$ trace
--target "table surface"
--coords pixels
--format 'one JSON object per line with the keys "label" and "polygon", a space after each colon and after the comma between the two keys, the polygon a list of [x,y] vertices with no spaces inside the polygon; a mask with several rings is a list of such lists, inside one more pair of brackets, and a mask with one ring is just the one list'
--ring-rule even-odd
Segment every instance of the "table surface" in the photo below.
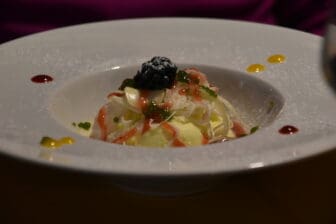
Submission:
{"label": "table surface", "polygon": [[16,161],[10,158],[0,156],[0,224],[15,223],[62,223],[66,222],[85,223],[126,223],[130,222],[163,223],[174,223],[178,222],[199,223],[223,222],[230,223],[287,224],[336,223],[336,183],[335,179],[336,163],[336,150],[299,162],[280,167],[260,170],[252,173],[238,175],[224,180],[214,188],[206,192],[184,197],[159,197],[140,195],[124,191],[107,183],[101,178],[57,170]]}

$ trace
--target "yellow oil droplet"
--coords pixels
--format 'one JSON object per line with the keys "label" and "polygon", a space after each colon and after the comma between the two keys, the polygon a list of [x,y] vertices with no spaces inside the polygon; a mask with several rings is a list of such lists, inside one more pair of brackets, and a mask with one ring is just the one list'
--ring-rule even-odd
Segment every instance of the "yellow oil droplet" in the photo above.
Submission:
{"label": "yellow oil droplet", "polygon": [[50,137],[43,137],[40,142],[40,145],[44,147],[51,148],[57,148],[65,144],[73,144],[75,140],[70,137],[66,137],[59,139],[61,140],[54,139]]}
{"label": "yellow oil droplet", "polygon": [[248,66],[246,70],[248,72],[252,73],[256,73],[261,72],[265,70],[265,66],[261,64],[253,64],[249,66]]}
{"label": "yellow oil droplet", "polygon": [[276,55],[270,55],[272,56],[268,57],[267,61],[270,63],[276,64],[277,63],[283,63],[286,59],[287,58],[283,55],[279,54],[274,54]]}
{"label": "yellow oil droplet", "polygon": [[63,138],[62,138],[58,141],[62,144],[72,144],[76,141],[72,138],[70,137],[65,137]]}

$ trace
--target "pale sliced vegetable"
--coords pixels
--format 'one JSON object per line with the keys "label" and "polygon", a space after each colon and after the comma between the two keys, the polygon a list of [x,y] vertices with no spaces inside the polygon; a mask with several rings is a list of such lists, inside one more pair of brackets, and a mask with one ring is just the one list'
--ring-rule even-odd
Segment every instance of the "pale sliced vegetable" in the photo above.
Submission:
{"label": "pale sliced vegetable", "polygon": [[152,129],[148,131],[141,136],[141,138],[139,138],[138,144],[139,146],[156,147],[167,147],[169,142],[168,141],[164,132],[162,129],[163,128],[157,127],[159,128]]}
{"label": "pale sliced vegetable", "polygon": [[[232,125],[232,123],[229,116],[228,111],[228,110],[223,102],[221,97],[218,97],[213,103],[214,110],[221,118],[221,122],[223,127],[221,131],[222,131],[222,135],[224,135],[225,136],[231,127]],[[213,133],[214,135],[218,135],[218,130],[217,133]],[[212,126],[214,130],[216,128]]]}
{"label": "pale sliced vegetable", "polygon": [[139,102],[140,94],[139,90],[136,89],[131,87],[125,87],[124,91],[125,93],[126,99],[129,105],[135,108],[139,108]]}
{"label": "pale sliced vegetable", "polygon": [[202,144],[203,136],[200,130],[197,126],[190,122],[185,123],[180,121],[176,119],[174,119],[170,122],[169,122],[176,130],[177,134],[177,138],[187,146],[195,146],[200,145]]}

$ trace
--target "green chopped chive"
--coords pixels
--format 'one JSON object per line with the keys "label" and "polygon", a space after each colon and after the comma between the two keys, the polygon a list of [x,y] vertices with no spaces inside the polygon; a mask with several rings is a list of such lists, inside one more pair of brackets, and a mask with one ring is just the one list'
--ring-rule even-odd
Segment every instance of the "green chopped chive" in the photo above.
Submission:
{"label": "green chopped chive", "polygon": [[114,117],[113,120],[113,122],[118,123],[120,121],[119,117]]}
{"label": "green chopped chive", "polygon": [[171,116],[171,112],[167,109],[159,107],[154,101],[150,101],[146,109],[143,113],[144,113],[145,117],[149,118],[154,116],[158,116],[162,119],[164,120],[170,117]]}
{"label": "green chopped chive", "polygon": [[187,83],[191,82],[190,81],[188,75],[189,74],[184,71],[180,71],[182,70],[178,71],[177,75],[176,76],[176,80],[180,82]]}
{"label": "green chopped chive", "polygon": [[89,122],[80,122],[78,125],[78,127],[84,129],[85,130],[89,130],[91,126],[91,123]]}
{"label": "green chopped chive", "polygon": [[171,112],[165,109],[162,109],[161,111],[161,115],[164,120],[168,119],[171,115]]}
{"label": "green chopped chive", "polygon": [[211,96],[216,97],[217,97],[217,93],[211,89],[205,86],[200,86],[201,88],[202,89]]}
{"label": "green chopped chive", "polygon": [[253,134],[255,132],[259,129],[259,126],[254,126],[256,127],[252,127],[250,131],[250,134]]}

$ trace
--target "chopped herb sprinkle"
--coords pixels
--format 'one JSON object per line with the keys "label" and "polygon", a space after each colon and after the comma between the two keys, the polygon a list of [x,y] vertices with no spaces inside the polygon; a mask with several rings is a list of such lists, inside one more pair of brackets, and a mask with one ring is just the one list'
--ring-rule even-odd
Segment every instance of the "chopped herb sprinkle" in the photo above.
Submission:
{"label": "chopped herb sprinkle", "polygon": [[200,86],[201,88],[211,96],[213,97],[217,97],[217,93],[211,89],[205,86]]}
{"label": "chopped herb sprinkle", "polygon": [[143,112],[146,118],[154,119],[155,122],[160,122],[167,119],[171,116],[171,112],[168,109],[164,108],[163,108],[157,105],[154,101],[150,101],[148,105],[144,111]]}
{"label": "chopped herb sprinkle", "polygon": [[91,123],[89,122],[80,122],[77,124],[74,122],[72,122],[72,124],[75,128],[76,126],[85,130],[89,130],[91,127]]}
{"label": "chopped herb sprinkle", "polygon": [[187,83],[191,82],[190,81],[188,75],[189,74],[184,71],[181,71],[180,69],[176,75],[176,80],[180,82]]}
{"label": "chopped herb sprinkle", "polygon": [[250,134],[252,134],[258,130],[259,128],[259,126],[256,126],[252,128],[251,127]]}
{"label": "chopped herb sprinkle", "polygon": [[84,129],[85,130],[89,130],[91,126],[91,123],[89,122],[80,122],[78,125],[78,127]]}

